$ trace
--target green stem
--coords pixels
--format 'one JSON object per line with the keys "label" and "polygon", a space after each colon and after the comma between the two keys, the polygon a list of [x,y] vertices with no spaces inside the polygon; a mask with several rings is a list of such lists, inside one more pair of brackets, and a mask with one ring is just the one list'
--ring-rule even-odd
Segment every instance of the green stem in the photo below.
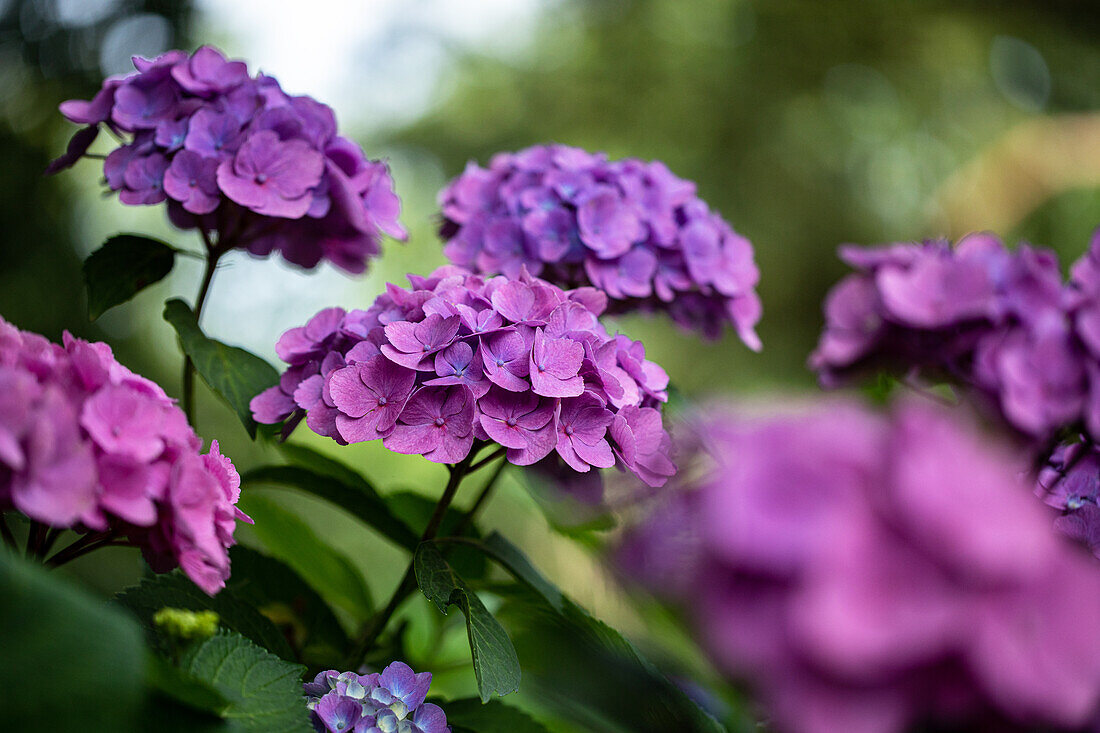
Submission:
{"label": "green stem", "polygon": [[[373,620],[361,639],[356,643],[344,666],[348,669],[358,668],[383,631],[398,607],[416,588],[415,569],[411,558],[409,564],[401,581],[386,606]],[[469,471],[472,454],[459,463],[448,467],[450,474],[448,482],[420,538],[420,543],[434,539],[450,505],[456,494],[463,478]]]}
{"label": "green stem", "polygon": [[52,556],[46,563],[47,567],[55,568],[102,547],[111,546],[128,545],[123,541],[118,541],[117,535],[112,531],[97,533],[92,533],[85,535]]}
{"label": "green stem", "polygon": [[[219,259],[227,251],[227,247],[216,244],[211,240],[208,233],[200,225],[199,230],[202,236],[207,252],[203,276],[194,307],[194,312],[197,323],[201,323],[201,314],[210,289]],[[194,366],[190,357],[185,354],[184,359],[182,378],[182,408],[189,422],[194,427]]]}

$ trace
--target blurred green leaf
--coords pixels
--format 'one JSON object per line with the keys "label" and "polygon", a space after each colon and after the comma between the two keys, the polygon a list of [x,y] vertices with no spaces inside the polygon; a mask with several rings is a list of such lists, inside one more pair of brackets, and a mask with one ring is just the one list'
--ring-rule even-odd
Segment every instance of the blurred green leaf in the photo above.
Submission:
{"label": "blurred green leaf", "polygon": [[[425,527],[436,507],[436,501],[426,496],[410,491],[400,491],[386,495],[386,503],[401,520],[411,527]],[[460,576],[468,580],[477,580],[485,577],[488,567],[484,554],[475,548],[459,544],[448,545],[448,561]],[[444,536],[452,535],[465,519],[465,513],[451,506],[447,510],[442,521],[438,534]],[[471,524],[463,529],[461,536],[473,539],[481,539],[481,534],[475,524]]]}
{"label": "blurred green leaf", "polygon": [[83,274],[88,296],[89,320],[96,320],[107,310],[129,300],[144,288],[159,281],[169,274],[174,264],[176,250],[168,244],[152,238],[130,234],[122,234],[108,238],[103,246],[88,256],[83,265]]}
{"label": "blurred green leaf", "polygon": [[222,715],[227,721],[226,731],[261,731],[265,733],[313,733],[308,712],[303,700],[301,682],[304,667],[286,662],[238,634],[223,632],[187,650],[179,665],[183,672],[212,686],[229,702]]}
{"label": "blurred green leaf", "polygon": [[272,555],[282,560],[329,602],[346,610],[358,622],[366,621],[372,610],[373,604],[364,579],[351,560],[319,538],[309,525],[283,506],[265,497],[250,493],[241,497],[239,506],[254,519],[253,531]]}
{"label": "blurred green leaf", "polygon": [[219,341],[209,338],[203,333],[191,308],[180,299],[171,299],[165,304],[164,317],[176,330],[183,351],[192,361],[197,371],[209,387],[234,409],[251,437],[255,439],[257,426],[251,415],[250,402],[255,395],[276,383],[279,376],[277,371],[263,359],[241,348],[229,346]]}
{"label": "blurred green leaf", "polygon": [[38,566],[31,565],[5,551],[0,551],[0,628],[4,629],[0,649],[0,720],[5,730],[71,730],[106,731],[131,729],[141,700],[144,645],[139,625],[125,613],[106,604]]}
{"label": "blurred green leaf", "polygon": [[297,645],[302,651],[303,662],[321,664],[321,659],[337,658],[348,644],[348,637],[330,607],[314,589],[290,567],[279,560],[244,546],[236,546],[230,550],[233,573],[226,586],[243,600],[271,616],[270,606],[277,605],[292,615],[304,631]]}
{"label": "blurred green leaf", "polygon": [[146,655],[146,684],[156,693],[197,711],[204,712],[220,717],[229,705],[228,700],[209,683],[191,676],[158,655],[150,653]]}
{"label": "blurred green leaf", "polygon": [[458,606],[465,616],[472,660],[481,700],[486,703],[494,694],[503,696],[518,690],[521,676],[521,671],[515,648],[504,629],[485,607],[479,598],[452,569],[434,544],[426,542],[419,545],[414,556],[414,568],[418,585],[426,597],[445,615],[450,604]]}
{"label": "blurred green leaf", "polygon": [[418,534],[401,521],[368,483],[348,484],[326,473],[299,466],[265,466],[246,472],[242,477],[242,484],[271,484],[298,489],[324,499],[350,513],[398,545],[413,552],[419,540]]}
{"label": "blurred green leaf", "polygon": [[475,697],[436,703],[444,709],[453,733],[549,733],[547,728],[523,711],[497,700],[492,700],[485,704]]}
{"label": "blurred green leaf", "polygon": [[168,647],[160,638],[153,623],[153,617],[158,610],[165,607],[193,610],[212,610],[218,614],[221,626],[236,631],[286,659],[293,659],[293,653],[284,637],[272,623],[248,603],[237,597],[230,589],[225,589],[212,597],[207,595],[178,570],[144,579],[137,585],[123,591],[116,596],[116,601],[133,612],[149,633],[149,637],[157,647],[168,652]]}
{"label": "blurred green leaf", "polygon": [[657,669],[621,634],[566,598],[560,612],[553,609],[541,595],[525,590],[514,594],[501,615],[509,623],[527,682],[533,687],[538,699],[553,706],[587,730],[614,733],[664,733],[671,730],[706,733],[724,733],[725,728]]}
{"label": "blurred green leaf", "polygon": [[281,442],[276,445],[280,453],[292,464],[309,469],[316,473],[328,476],[350,486],[359,488],[365,493],[377,496],[377,490],[369,480],[353,468],[315,449],[295,443]]}

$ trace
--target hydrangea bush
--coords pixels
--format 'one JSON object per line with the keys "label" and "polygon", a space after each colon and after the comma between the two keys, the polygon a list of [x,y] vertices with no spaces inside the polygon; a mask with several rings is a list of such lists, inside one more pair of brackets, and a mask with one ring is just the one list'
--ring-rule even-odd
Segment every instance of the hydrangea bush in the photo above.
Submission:
{"label": "hydrangea bush", "polygon": [[663,163],[628,159],[610,162],[605,155],[561,145],[545,145],[493,156],[487,169],[472,163],[440,193],[444,253],[454,263],[481,273],[518,277],[522,268],[566,289],[590,284],[606,293],[613,313],[636,310],[665,312],[681,326],[716,338],[729,324],[749,347],[757,351],[761,345],[754,328],[761,315],[761,303],[754,290],[759,278],[750,243],[696,196],[695,185],[673,175]]}
{"label": "hydrangea bush", "polygon": [[1074,730],[1090,721],[1100,701],[1100,636],[1065,632],[1079,621],[1100,615],[1100,575],[1093,559],[1051,531],[1049,511],[1028,492],[1026,459],[976,432],[954,411],[911,399],[884,417],[853,403],[828,403],[785,415],[754,419],[718,408],[698,425],[706,472],[632,533],[619,553],[624,571],[685,607],[704,648],[724,671],[749,681],[774,714],[778,729],[809,733],[820,731],[898,731],[923,722],[960,730],[1027,730],[1038,724]]}
{"label": "hydrangea bush", "polygon": [[[107,79],[92,100],[63,102],[63,116],[81,126],[49,172],[102,158],[105,184],[125,205],[164,205],[172,223],[201,235],[205,268],[193,305],[171,298],[163,308],[184,356],[179,399],[119,364],[108,345],[65,335],[60,345],[0,319],[0,613],[6,621],[1,664],[10,683],[46,666],[65,668],[69,687],[23,684],[3,697],[0,720],[17,729],[43,726],[111,730],[146,729],[151,711],[165,728],[385,733],[542,732],[577,728],[639,732],[747,730],[885,732],[920,726],[1085,729],[1100,719],[1100,580],[1094,558],[1065,534],[1099,548],[1100,236],[1064,283],[1052,254],[1025,246],[1010,252],[993,235],[843,253],[856,270],[826,302],[827,327],[811,363],[829,386],[884,365],[922,386],[944,378],[995,417],[984,434],[949,409],[906,399],[883,411],[841,400],[798,413],[757,419],[721,411],[688,429],[666,415],[695,413],[640,342],[609,330],[603,318],[638,310],[660,312],[698,336],[717,337],[729,326],[754,351],[761,309],[752,247],[660,161],[617,160],[564,145],[540,145],[469,166],[440,193],[443,249],[451,264],[384,289],[366,309],[327,308],[277,340],[282,373],[257,355],[205,336],[201,315],[220,258],[233,249],[281,256],[306,270],[325,260],[351,273],[363,273],[384,235],[405,238],[390,171],[337,131],[333,110],[206,46],[134,61],[135,73]],[[518,546],[490,525],[483,510],[498,492],[527,486],[552,527],[599,556],[617,522],[630,522],[617,561],[655,597],[608,592],[604,609],[637,604],[636,618],[687,624],[703,654],[649,638],[660,665],[558,588]],[[113,236],[84,263],[91,319],[168,275],[181,248],[140,235]],[[116,544],[142,550],[143,579],[105,603],[48,569]],[[217,436],[245,466],[239,471],[194,416],[195,375],[240,418],[244,432]],[[438,491],[363,463],[347,445],[370,442],[442,475]],[[272,489],[293,489],[344,513],[339,531],[315,525],[270,496]],[[562,522],[558,500],[585,503],[584,523]],[[623,475],[604,502],[602,476],[614,467]]]}

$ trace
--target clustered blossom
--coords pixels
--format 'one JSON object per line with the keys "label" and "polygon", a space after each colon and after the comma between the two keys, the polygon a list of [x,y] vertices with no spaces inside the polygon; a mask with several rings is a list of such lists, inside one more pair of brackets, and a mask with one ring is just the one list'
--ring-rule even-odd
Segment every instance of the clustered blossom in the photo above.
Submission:
{"label": "clustered blossom", "polygon": [[342,444],[382,439],[384,447],[402,454],[419,454],[436,463],[458,463],[468,456],[475,441],[493,441],[507,449],[507,460],[518,465],[531,465],[555,453],[577,472],[620,465],[656,487],[676,471],[668,455],[670,440],[662,425],[660,406],[667,398],[668,374],[646,358],[643,345],[622,335],[610,336],[597,319],[606,306],[606,296],[592,287],[566,291],[521,271],[519,278],[481,276],[448,265],[425,277],[410,275],[411,290],[390,285],[369,310],[324,309],[304,326],[287,331],[275,346],[280,357],[290,365],[278,384],[254,398],[251,405],[256,421],[270,424],[288,420],[292,426],[304,414],[309,428]]}
{"label": "clustered blossom", "polygon": [[14,509],[50,527],[112,533],[140,546],[153,569],[162,573],[178,565],[202,589],[212,595],[222,588],[230,570],[228,554],[237,520],[252,521],[236,507],[241,479],[229,458],[221,454],[215,440],[206,455],[199,455],[202,444],[179,409],[159,386],[119,365],[106,343],[90,343],[65,334],[63,347],[33,333],[23,332],[0,318],[0,510]]}
{"label": "clustered blossom", "polygon": [[241,247],[263,257],[278,249],[289,262],[310,269],[324,259],[350,272],[363,272],[368,259],[378,255],[381,234],[404,239],[405,231],[398,221],[400,207],[386,163],[368,160],[359,146],[338,134],[332,109],[310,97],[286,95],[274,78],[261,74],[251,78],[243,61],[229,61],[216,49],[204,45],[191,55],[175,49],[152,60],[134,56],[135,73],[108,78],[92,101],[70,100],[59,107],[66,118],[85,127],[75,134],[66,153],[50,166],[51,173],[68,167],[84,156],[102,126],[128,141],[109,154],[103,166],[107,185],[127,205],[167,204],[169,216],[176,226],[219,232],[222,246]]}
{"label": "clustered blossom", "polygon": [[749,681],[774,716],[777,729],[796,732],[888,733],[919,724],[963,730],[1011,730],[1050,726],[1075,729],[1092,719],[1100,699],[1100,637],[1091,631],[1100,620],[1100,578],[1092,558],[1052,530],[1048,508],[1033,499],[1025,483],[1027,461],[971,430],[948,408],[915,401],[903,403],[888,417],[850,403],[828,403],[804,412],[754,420],[719,411],[706,419],[701,432],[713,469],[679,492],[628,539],[620,557],[626,572],[684,605],[705,648],[728,674]]}
{"label": "clustered blossom", "polygon": [[1088,546],[1096,556],[1100,557],[1100,456],[1100,449],[1093,444],[1079,442],[1074,444],[1059,446],[1039,473],[1036,494],[1048,504],[1063,512],[1055,521],[1055,525],[1069,536]]}
{"label": "clustered blossom", "polygon": [[314,727],[320,733],[449,733],[445,712],[436,704],[424,702],[433,676],[427,672],[417,674],[404,662],[394,661],[380,673],[360,675],[353,672],[337,673],[334,669],[319,673],[313,682],[303,684]]}
{"label": "clustered blossom", "polygon": [[1064,284],[1055,255],[1023,244],[1012,253],[992,234],[975,234],[962,239],[954,249],[946,241],[893,245],[876,249],[842,248],[841,257],[859,271],[841,281],[830,293],[825,303],[826,327],[810,362],[826,385],[835,384],[852,371],[883,364],[946,379],[971,388],[997,406],[1009,424],[1025,435],[1044,440],[1064,428],[1082,427],[1095,437],[1100,435],[1100,231],[1087,254],[1073,266],[1070,282]]}
{"label": "clustered blossom", "polygon": [[754,327],[761,315],[761,303],[754,290],[759,278],[751,244],[695,195],[695,185],[673,175],[663,163],[628,159],[608,161],[606,155],[560,145],[546,145],[494,156],[486,169],[472,163],[440,193],[446,256],[454,263],[481,273],[517,277],[521,268],[565,288],[592,285],[609,294],[612,313],[636,310],[667,312],[678,324],[716,338],[729,323],[751,349],[761,348]]}

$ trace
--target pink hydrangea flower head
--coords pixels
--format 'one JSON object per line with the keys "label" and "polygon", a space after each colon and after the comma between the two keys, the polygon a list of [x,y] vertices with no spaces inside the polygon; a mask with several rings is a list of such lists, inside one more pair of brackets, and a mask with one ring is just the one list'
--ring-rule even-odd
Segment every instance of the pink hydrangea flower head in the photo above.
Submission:
{"label": "pink hydrangea flower head", "polygon": [[594,286],[608,294],[612,313],[640,310],[668,313],[679,325],[717,338],[728,324],[754,351],[761,347],[754,329],[762,310],[755,289],[759,276],[750,243],[696,197],[694,184],[675,177],[662,163],[627,159],[609,162],[605,156],[561,145],[546,145],[494,156],[486,169],[472,163],[440,193],[446,256],[454,263],[487,275],[502,274],[516,279],[523,268],[561,287]]}
{"label": "pink hydrangea flower head", "polygon": [[240,492],[240,476],[214,440],[207,455],[200,454],[201,444],[184,415],[160,387],[119,364],[106,344],[91,343],[66,335],[62,346],[34,334],[20,331],[0,317],[0,510],[14,509],[47,526],[128,538],[129,543],[141,548],[151,565],[160,572],[179,566],[202,589],[212,595],[223,587],[230,572],[228,552],[238,520],[251,522],[236,506]]}
{"label": "pink hydrangea flower head", "polygon": [[227,59],[219,50],[204,45],[192,54],[174,50],[152,60],[135,57],[135,73],[107,79],[92,101],[71,100],[60,104],[62,115],[82,127],[73,137],[65,154],[49,165],[50,174],[71,166],[85,155],[103,125],[124,141],[103,163],[107,184],[127,205],[151,205],[167,201],[168,216],[175,226],[218,232],[222,246],[243,248],[260,257],[277,250],[292,264],[311,269],[324,259],[350,272],[363,272],[368,260],[378,255],[383,234],[403,240],[407,234],[399,222],[400,206],[386,163],[369,160],[358,146],[338,134],[333,110],[309,97],[286,95],[274,78],[264,75],[250,76],[244,62]]}
{"label": "pink hydrangea flower head", "polygon": [[1051,527],[1049,510],[1028,491],[1026,457],[976,431],[960,411],[913,400],[897,404],[890,414],[876,414],[855,403],[835,402],[773,416],[750,418],[721,407],[701,419],[697,477],[668,493],[665,504],[629,534],[618,558],[625,573],[683,606],[703,646],[726,674],[747,681],[772,713],[776,728],[801,733],[841,729],[880,733],[901,732],[919,724],[966,730],[1076,729],[1092,720],[1100,700],[1100,638],[1065,631],[1084,620],[1100,619],[1100,580],[1093,559]]}
{"label": "pink hydrangea flower head", "polygon": [[653,486],[663,485],[676,469],[669,456],[671,442],[662,425],[660,406],[667,398],[668,375],[646,357],[642,343],[608,333],[598,319],[607,300],[588,287],[567,292],[522,270],[518,278],[480,275],[448,265],[426,277],[410,276],[410,290],[390,285],[368,310],[326,309],[304,326],[286,331],[276,349],[289,366],[278,384],[252,399],[253,414],[259,422],[296,424],[304,417],[309,428],[345,444],[381,439],[386,448],[402,454],[420,454],[435,462],[456,463],[466,458],[476,443],[493,442],[505,448],[508,461],[518,465],[536,464],[556,451],[571,469],[582,473],[618,465]]}

